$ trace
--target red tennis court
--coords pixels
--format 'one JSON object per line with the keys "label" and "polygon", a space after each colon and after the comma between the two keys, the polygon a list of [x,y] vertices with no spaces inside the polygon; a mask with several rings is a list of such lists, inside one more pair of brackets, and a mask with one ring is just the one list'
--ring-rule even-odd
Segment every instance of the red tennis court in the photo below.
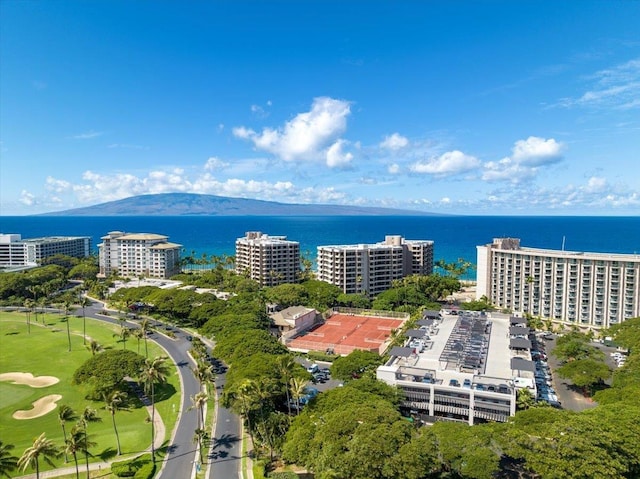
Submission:
{"label": "red tennis court", "polygon": [[386,343],[394,330],[399,328],[404,323],[403,319],[336,313],[329,318],[326,322],[287,343],[288,349],[304,352],[333,350],[334,354],[346,355],[355,349],[372,351],[383,353],[386,348]]}

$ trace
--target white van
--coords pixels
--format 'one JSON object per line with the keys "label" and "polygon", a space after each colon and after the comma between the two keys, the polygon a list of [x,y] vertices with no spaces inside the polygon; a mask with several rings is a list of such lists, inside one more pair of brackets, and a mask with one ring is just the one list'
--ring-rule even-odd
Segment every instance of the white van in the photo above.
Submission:
{"label": "white van", "polygon": [[320,369],[318,365],[314,363],[315,364],[313,364],[307,368],[307,371],[312,374],[319,372],[319,368]]}

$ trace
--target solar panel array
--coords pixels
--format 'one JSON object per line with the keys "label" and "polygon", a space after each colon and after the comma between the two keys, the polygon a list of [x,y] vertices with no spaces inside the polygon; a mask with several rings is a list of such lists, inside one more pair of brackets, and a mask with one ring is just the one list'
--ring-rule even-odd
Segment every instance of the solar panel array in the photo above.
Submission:
{"label": "solar panel array", "polygon": [[491,324],[484,316],[475,316],[471,313],[464,313],[458,316],[457,321],[440,356],[440,361],[446,363],[445,369],[460,369],[461,371],[476,372],[483,374],[485,370],[487,357]]}

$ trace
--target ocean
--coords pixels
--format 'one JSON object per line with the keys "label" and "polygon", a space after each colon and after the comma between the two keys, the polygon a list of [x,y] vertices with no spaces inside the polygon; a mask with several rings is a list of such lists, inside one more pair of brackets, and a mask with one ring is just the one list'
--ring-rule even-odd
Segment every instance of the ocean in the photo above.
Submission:
{"label": "ocean", "polygon": [[111,231],[156,233],[168,236],[170,241],[182,245],[186,254],[205,255],[235,255],[235,240],[249,231],[259,231],[273,236],[282,235],[300,243],[302,253],[315,260],[317,246],[329,245],[373,243],[383,241],[386,235],[400,235],[409,240],[434,240],[435,260],[456,261],[459,257],[476,264],[476,246],[491,243],[494,237],[520,237],[522,246],[572,251],[640,254],[640,217],[625,217],[457,216],[309,216],[300,217],[264,216],[143,216],[98,217],[22,216],[18,217],[0,216],[0,234],[20,233],[24,239],[48,236],[90,236],[95,253],[102,237]]}

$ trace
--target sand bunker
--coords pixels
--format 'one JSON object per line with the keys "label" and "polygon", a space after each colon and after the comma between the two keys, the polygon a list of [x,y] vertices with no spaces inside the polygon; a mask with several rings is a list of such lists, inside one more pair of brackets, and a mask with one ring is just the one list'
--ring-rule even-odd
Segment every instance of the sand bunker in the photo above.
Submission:
{"label": "sand bunker", "polygon": [[56,402],[63,398],[61,395],[56,394],[54,395],[49,395],[39,399],[32,403],[33,408],[29,410],[19,410],[13,413],[13,418],[22,420],[23,419],[30,419],[42,416],[56,409]]}
{"label": "sand bunker", "polygon": [[34,377],[31,373],[11,372],[0,374],[0,381],[10,381],[14,384],[25,385],[36,388],[41,388],[50,386],[59,382],[58,378],[51,376],[40,376]]}

